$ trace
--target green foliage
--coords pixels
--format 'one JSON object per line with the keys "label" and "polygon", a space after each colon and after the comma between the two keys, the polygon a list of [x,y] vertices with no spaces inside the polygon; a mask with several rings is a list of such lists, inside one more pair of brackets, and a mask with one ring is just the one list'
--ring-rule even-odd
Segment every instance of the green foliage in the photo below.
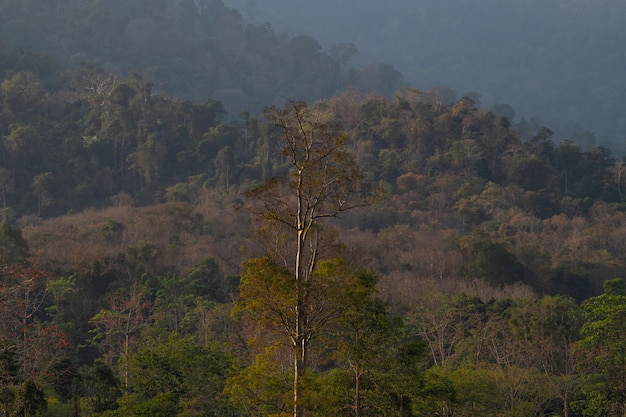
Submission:
{"label": "green foliage", "polygon": [[[320,414],[355,412],[358,415],[402,415],[410,409],[410,404],[418,395],[422,374],[420,366],[423,360],[423,350],[403,338],[403,323],[389,315],[386,304],[376,297],[378,276],[375,272],[362,270],[356,273],[349,281],[344,293],[338,300],[341,305],[341,313],[336,321],[334,330],[328,337],[323,339],[326,350],[333,349],[331,356],[337,365],[341,367],[319,377],[319,381],[314,383],[318,392],[311,399],[307,394],[307,401],[318,405],[317,396],[323,397],[326,404]],[[326,386],[333,383],[332,388]]]}
{"label": "green foliage", "polygon": [[615,416],[623,414],[626,401],[626,388],[624,384],[626,372],[626,338],[623,325],[626,321],[626,295],[624,279],[618,278],[604,282],[604,294],[591,298],[585,302],[583,311],[585,321],[581,329],[582,338],[578,344],[584,359],[583,364],[585,371],[591,374],[591,381],[585,388],[586,395],[589,399],[589,405],[585,408],[587,415],[606,415]]}
{"label": "green foliage", "polygon": [[276,416],[289,413],[292,408],[292,387],[291,372],[281,366],[280,362],[281,350],[276,347],[269,347],[262,353],[255,356],[253,364],[244,368],[230,378],[226,382],[225,392],[244,416],[271,415]]}
{"label": "green foliage", "polygon": [[498,410],[501,406],[498,398],[498,391],[497,382],[493,377],[489,370],[481,368],[461,367],[461,368],[446,372],[444,374],[452,384],[454,388],[454,396],[448,406],[452,409],[455,415],[470,417],[476,415],[487,417],[494,417],[500,415]]}
{"label": "green foliage", "polygon": [[232,292],[236,290],[236,283],[233,277],[226,277],[219,269],[217,262],[212,258],[205,258],[196,264],[189,272],[186,278],[189,282],[189,284],[193,290],[192,293],[201,296],[207,297],[212,300],[219,302],[226,302]]}
{"label": "green foliage", "polygon": [[248,312],[253,314],[257,323],[271,327],[284,327],[289,332],[293,327],[291,312],[295,297],[294,287],[295,283],[288,270],[275,264],[268,257],[251,259],[242,266],[245,273],[241,276],[240,299],[233,310],[233,314]]}
{"label": "green foliage", "polygon": [[6,416],[10,415],[15,399],[15,395],[14,390],[10,387],[3,384],[0,388],[0,409],[4,414]]}
{"label": "green foliage", "polygon": [[119,401],[120,406],[116,409],[103,412],[99,416],[106,417],[123,417],[127,416],[140,417],[151,417],[149,416],[161,417],[176,416],[176,396],[172,393],[161,393],[147,400],[142,399],[132,394],[124,395]]}
{"label": "green foliage", "polygon": [[164,341],[150,340],[128,358],[129,380],[127,391],[118,401],[119,407],[110,415],[128,415],[147,416],[151,415],[188,416],[205,415],[210,412],[216,415],[230,415],[232,411],[222,393],[225,381],[233,368],[233,358],[217,346],[199,346],[190,338],[184,338],[173,335]]}
{"label": "green foliage", "polygon": [[59,360],[53,365],[51,366],[50,373],[47,379],[50,384],[53,388],[56,394],[62,402],[66,403],[72,400],[76,400],[79,395],[82,394],[81,389],[82,382],[78,371],[72,362],[67,357]]}
{"label": "green foliage", "polygon": [[26,262],[29,255],[29,250],[28,243],[23,239],[21,231],[20,231],[12,227],[5,222],[0,222],[0,262],[9,264],[16,263],[22,264]]}
{"label": "green foliage", "polygon": [[223,298],[217,295],[223,291],[222,276],[219,272],[217,265],[213,259],[208,259],[200,262],[187,276],[182,277],[172,273],[157,277],[158,285],[155,302],[155,316],[159,326],[173,332],[184,333],[194,330],[190,322],[198,308],[204,309],[217,304],[216,299],[222,300]]}
{"label": "green foliage", "polygon": [[32,380],[27,380],[16,388],[13,409],[10,415],[28,417],[43,416],[47,408],[47,404],[45,399],[45,395],[35,384]]}
{"label": "green foliage", "polygon": [[10,385],[14,384],[19,380],[20,364],[17,358],[17,353],[14,346],[6,342],[3,342],[0,358],[1,385]]}
{"label": "green foliage", "polygon": [[518,282],[523,282],[525,275],[523,266],[516,260],[514,255],[509,252],[503,244],[490,241],[478,241],[474,247],[473,259],[469,266],[469,276],[482,278],[495,285],[503,285]]}
{"label": "green foliage", "polygon": [[441,371],[439,367],[432,367],[425,373],[420,392],[420,395],[416,397],[412,405],[415,415],[420,416],[424,416],[442,413],[449,413],[451,403],[455,402],[455,388],[450,380]]}
{"label": "green foliage", "polygon": [[403,374],[387,370],[387,376],[379,371],[366,374],[362,378],[358,393],[361,397],[361,402],[355,403],[354,370],[343,368],[336,368],[325,373],[307,374],[303,380],[306,411],[314,416],[326,416],[330,415],[345,416],[374,416],[381,415],[398,417],[417,415],[413,410],[420,409],[426,410],[432,403],[433,397],[439,397],[431,391],[432,397],[425,399],[426,395],[421,389],[423,380],[415,378],[407,378],[402,383]]}
{"label": "green foliage", "polygon": [[116,409],[118,407],[117,400],[122,394],[119,380],[115,375],[111,368],[102,362],[98,361],[92,366],[82,366],[79,371],[84,385],[84,391],[87,402],[90,407],[94,412],[99,413],[108,410]]}

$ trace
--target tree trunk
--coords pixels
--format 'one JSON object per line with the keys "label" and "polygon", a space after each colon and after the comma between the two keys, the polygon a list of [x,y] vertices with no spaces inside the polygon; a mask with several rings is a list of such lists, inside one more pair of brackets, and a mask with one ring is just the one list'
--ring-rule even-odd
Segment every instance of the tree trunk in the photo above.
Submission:
{"label": "tree trunk", "polygon": [[293,415],[295,417],[301,417],[304,415],[304,411],[300,404],[300,381],[306,366],[305,361],[305,342],[303,338],[302,340],[297,341],[294,347],[294,370],[293,393],[294,402]]}
{"label": "tree trunk", "polygon": [[306,356],[307,340],[304,334],[304,312],[301,294],[302,294],[302,287],[301,282],[297,282],[298,296],[296,307],[296,328],[297,334],[294,340],[294,369],[293,392],[294,403],[293,416],[296,417],[302,417],[304,414],[304,410],[300,403],[301,403],[300,392],[300,380],[306,368]]}
{"label": "tree trunk", "polygon": [[361,415],[361,407],[360,386],[360,379],[361,375],[357,364],[355,367],[355,417],[360,417]]}
{"label": "tree trunk", "polygon": [[130,347],[130,337],[128,332],[125,333],[124,352],[124,384],[125,392],[128,392],[129,382],[129,368],[128,363]]}
{"label": "tree trunk", "polygon": [[297,287],[298,295],[296,307],[296,333],[294,340],[294,368],[293,391],[293,399],[294,403],[293,414],[294,417],[300,417],[303,415],[303,411],[300,406],[300,398],[299,394],[300,380],[305,368],[305,344],[302,332],[303,328],[303,323],[302,304],[300,295],[301,293],[301,282],[297,281]]}
{"label": "tree trunk", "polygon": [[303,417],[303,410],[300,405],[299,390],[301,377],[305,369],[306,365],[305,359],[306,355],[306,338],[304,334],[305,315],[304,304],[304,290],[303,286],[304,274],[302,270],[302,254],[304,246],[305,233],[301,218],[301,206],[299,203],[298,210],[297,250],[296,252],[295,265],[296,297],[295,326],[296,333],[294,339],[294,371],[293,390],[294,402],[293,417]]}

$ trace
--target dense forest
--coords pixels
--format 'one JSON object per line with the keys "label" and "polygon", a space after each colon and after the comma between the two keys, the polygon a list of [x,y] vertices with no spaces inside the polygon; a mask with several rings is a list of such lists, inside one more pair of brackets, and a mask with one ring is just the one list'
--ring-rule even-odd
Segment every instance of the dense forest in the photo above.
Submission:
{"label": "dense forest", "polygon": [[[400,88],[395,70],[382,65],[383,78],[365,76],[365,70],[336,67],[337,84],[322,95],[298,93],[296,87],[312,88],[311,79],[285,81],[283,92],[255,97],[265,110],[226,114],[227,105],[219,100],[192,101],[157,86],[158,80],[131,70],[141,48],[125,51],[111,34],[106,64],[67,61],[24,48],[0,49],[0,409],[3,416],[404,416],[623,416],[626,408],[626,281],[626,209],[623,186],[624,161],[602,146],[581,147],[571,140],[555,140],[549,127],[532,121],[512,122],[508,106],[482,108],[474,93],[459,97],[448,88]],[[90,43],[100,17],[84,27],[85,37],[61,36],[86,20],[66,20],[70,15],[117,6],[153,11],[155,17],[168,18],[185,10],[206,22],[188,30],[202,31],[219,25],[204,8],[214,7],[238,21],[219,1],[181,2],[172,5],[61,0],[47,5],[32,20],[46,36],[32,41]],[[16,28],[17,6],[29,11],[45,6],[36,1],[0,2],[3,37]],[[291,61],[306,78],[313,66],[340,56],[321,52],[318,46]],[[267,26],[268,44],[279,48],[308,39],[275,35]],[[181,64],[180,75],[199,96],[212,96]],[[225,76],[248,73],[234,63],[219,70]],[[57,26],[44,28],[44,13],[58,16]],[[345,81],[359,74],[376,85]],[[195,32],[208,46],[209,32]],[[333,53],[352,51],[346,43]]]}
{"label": "dense forest", "polygon": [[[53,56],[60,63],[70,65],[94,62],[119,75],[134,71],[153,82],[154,90],[202,104],[209,98],[219,101],[236,115],[241,110],[260,112],[266,105],[282,102],[286,99],[311,100],[329,96],[351,86],[388,95],[403,84],[402,75],[390,65],[375,64],[354,68],[349,61],[357,52],[351,43],[339,43],[324,51],[317,40],[305,35],[288,36],[275,33],[270,24],[245,23],[237,10],[225,7],[221,0],[176,1],[162,0],[73,0],[45,1],[2,0],[0,4],[0,38],[7,49],[23,48]],[[59,79],[50,77],[46,82],[59,83]]]}

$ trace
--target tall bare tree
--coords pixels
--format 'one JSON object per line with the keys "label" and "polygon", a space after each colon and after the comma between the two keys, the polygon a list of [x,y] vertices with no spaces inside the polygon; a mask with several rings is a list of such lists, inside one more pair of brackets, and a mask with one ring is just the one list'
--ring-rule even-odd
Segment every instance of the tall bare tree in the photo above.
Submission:
{"label": "tall bare tree", "polygon": [[[276,271],[284,271],[289,274],[291,296],[287,298],[281,295],[282,300],[290,300],[289,317],[277,317],[277,321],[287,334],[293,349],[293,416],[298,417],[303,415],[300,394],[300,380],[307,366],[307,349],[310,341],[329,317],[329,310],[317,293],[315,280],[320,278],[318,267],[320,260],[333,258],[338,255],[332,252],[336,247],[323,228],[324,220],[340,216],[344,211],[368,204],[370,200],[361,174],[346,146],[347,137],[332,122],[332,115],[318,107],[310,107],[302,102],[290,102],[285,108],[271,107],[265,113],[270,122],[279,128],[283,146],[283,153],[290,167],[286,176],[273,178],[249,191],[247,197],[252,211],[259,219],[259,235],[264,243],[268,257],[277,267]],[[264,294],[242,288],[242,307],[251,310],[263,310],[262,315],[272,314],[271,305],[244,298]],[[249,268],[255,264],[248,264],[247,278],[257,273],[267,274],[268,268]],[[256,281],[249,279],[242,282],[242,286]],[[274,309],[284,315],[285,308]],[[272,300],[266,293],[262,297]]]}

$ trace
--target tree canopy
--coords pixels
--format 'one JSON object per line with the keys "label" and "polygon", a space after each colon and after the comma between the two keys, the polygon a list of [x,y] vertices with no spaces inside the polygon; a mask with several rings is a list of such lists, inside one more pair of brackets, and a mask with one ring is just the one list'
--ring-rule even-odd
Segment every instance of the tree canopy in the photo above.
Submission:
{"label": "tree canopy", "polygon": [[549,416],[620,415],[624,412],[622,315],[626,216],[622,188],[623,161],[604,148],[557,140],[549,128],[529,123],[517,124],[465,97],[457,100],[444,90],[399,89],[392,98],[351,89],[313,104],[298,101],[268,108],[264,117],[248,112],[235,121],[224,120],[224,106],[216,100],[198,104],[157,94],[153,82],[133,72],[122,78],[99,67],[53,68],[41,55],[17,51],[0,55],[6,66],[0,86],[0,186],[3,204],[0,231],[0,407],[6,415],[281,415],[504,415]]}

